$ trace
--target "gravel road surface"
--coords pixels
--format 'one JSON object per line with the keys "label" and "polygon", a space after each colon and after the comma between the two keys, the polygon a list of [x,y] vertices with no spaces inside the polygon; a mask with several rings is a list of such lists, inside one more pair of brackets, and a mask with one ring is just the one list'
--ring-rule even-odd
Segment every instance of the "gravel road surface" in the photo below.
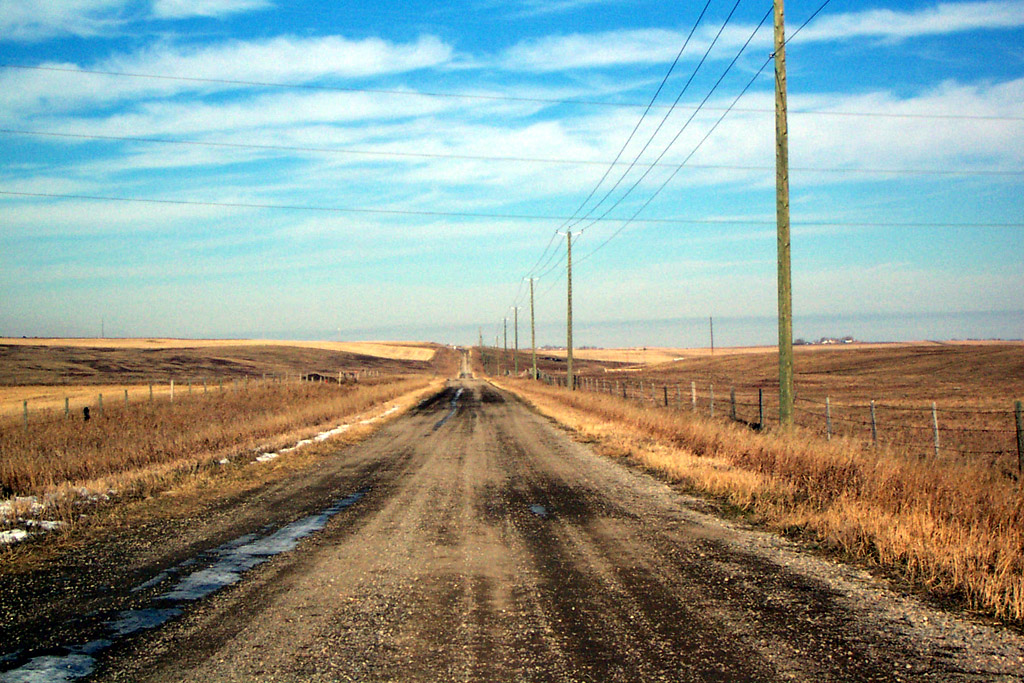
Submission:
{"label": "gravel road surface", "polygon": [[[96,617],[59,636],[95,643],[91,681],[928,681],[1024,680],[1024,640],[1015,632],[930,607],[860,570],[805,551],[785,539],[715,517],[709,505],[629,466],[596,455],[512,397],[479,380],[453,380],[445,391],[364,442],[338,452],[316,476],[239,504],[234,522],[226,509],[200,560],[185,559],[203,546],[197,538],[171,551],[125,552],[135,587],[44,611],[52,619],[88,607]],[[281,544],[280,528],[288,522],[316,527],[306,535],[297,533],[280,553],[245,550],[249,563],[238,561],[237,548]],[[223,575],[225,557],[234,558],[227,587],[188,597],[197,576]],[[142,628],[124,628],[128,607],[154,620]],[[0,680],[23,680],[28,655],[21,655],[20,668],[0,675]],[[44,627],[29,618],[28,631],[40,634]],[[228,530],[249,535],[231,543]]]}

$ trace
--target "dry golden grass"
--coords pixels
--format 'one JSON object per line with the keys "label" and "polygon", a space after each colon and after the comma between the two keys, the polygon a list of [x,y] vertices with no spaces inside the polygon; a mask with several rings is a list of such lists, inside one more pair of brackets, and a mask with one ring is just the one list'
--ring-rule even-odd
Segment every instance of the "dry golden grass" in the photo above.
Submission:
{"label": "dry golden grass", "polygon": [[389,359],[402,360],[430,361],[436,352],[436,346],[424,343],[375,341],[369,342],[340,342],[318,341],[197,339],[137,338],[0,338],[0,345],[25,346],[51,346],[81,348],[148,349],[207,348],[250,346],[284,346],[339,351]]}
{"label": "dry golden grass", "polygon": [[501,381],[546,414],[600,444],[608,454],[628,455],[661,474],[746,509],[773,528],[810,534],[824,544],[901,576],[937,596],[953,599],[1018,624],[1024,621],[1024,491],[1020,485],[988,467],[966,461],[930,461],[893,450],[867,449],[847,439],[828,443],[797,428],[788,432],[757,433],[737,424],[716,422],[670,410],[643,406],[604,394],[574,392],[522,380]]}
{"label": "dry golden grass", "polygon": [[[832,432],[865,442],[872,441],[870,402],[875,400],[878,441],[914,451],[918,455],[935,457],[931,405],[937,404],[941,458],[971,459],[1006,472],[1016,472],[1017,456],[1013,403],[1024,396],[1024,345],[1017,343],[901,344],[798,347],[794,366],[797,397],[795,418],[798,424],[826,438],[826,398],[830,399]],[[691,411],[691,382],[696,388],[697,412],[709,414],[712,388],[716,416],[730,412],[730,390],[735,390],[739,420],[758,422],[758,390],[762,390],[765,417],[769,424],[778,420],[778,359],[774,353],[720,354],[691,357],[669,363],[632,368],[628,372],[583,366],[581,384],[615,392],[626,386],[631,397],[642,394],[661,403],[666,386],[671,404]],[[549,372],[564,372],[564,367],[549,367]]]}
{"label": "dry golden grass", "polygon": [[167,400],[124,405],[115,403],[86,423],[78,416],[33,423],[25,431],[17,421],[10,421],[0,429],[0,487],[8,493],[39,496],[80,487],[99,492],[113,487],[123,494],[133,487],[159,488],[179,470],[265,447],[276,448],[344,422],[350,417],[438,383],[426,377],[398,377],[354,384],[314,383],[255,383],[203,394],[183,395],[172,403]]}
{"label": "dry golden grass", "polygon": [[[638,367],[661,365],[691,361],[703,361],[741,356],[775,356],[778,350],[775,346],[717,347],[712,354],[711,348],[655,347],[606,348],[574,349],[574,359],[587,360]],[[1012,346],[1024,351],[1024,342],[990,341],[962,341],[944,342],[913,341],[909,342],[883,343],[860,342],[837,345],[810,345],[797,347],[797,353],[803,355],[822,353],[831,354],[853,351],[892,351],[917,350],[922,348]],[[565,358],[567,352],[563,349],[544,349],[537,352],[545,356]]]}
{"label": "dry golden grass", "polygon": [[[80,416],[84,406],[96,407],[99,395],[103,394],[105,405],[124,404],[124,391],[128,392],[130,404],[149,400],[149,389],[148,385],[128,384],[99,384],[95,385],[30,385],[0,386],[0,417],[23,416],[23,401],[29,401],[30,419],[34,421],[40,416],[39,411],[45,411],[47,419],[52,418],[54,410],[63,414],[64,398],[68,398],[69,408],[76,416]],[[153,397],[166,400],[170,393],[170,384],[153,384]],[[179,384],[175,388],[176,396],[188,396],[188,386]],[[201,394],[204,390],[201,380],[192,387],[193,394]],[[207,387],[207,392],[217,390],[217,383],[211,382]]]}

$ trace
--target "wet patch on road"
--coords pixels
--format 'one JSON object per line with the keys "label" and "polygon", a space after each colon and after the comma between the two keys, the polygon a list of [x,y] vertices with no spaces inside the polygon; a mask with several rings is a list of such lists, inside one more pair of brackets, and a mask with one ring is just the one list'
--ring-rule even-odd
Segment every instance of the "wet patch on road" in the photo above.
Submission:
{"label": "wet patch on road", "polygon": [[201,569],[185,574],[188,569],[200,562],[198,558],[191,558],[133,588],[132,592],[144,591],[176,577],[181,577],[170,590],[156,596],[146,608],[122,611],[101,625],[105,636],[80,645],[52,648],[44,652],[18,652],[0,657],[0,665],[10,668],[0,673],[0,683],[32,683],[72,681],[88,676],[94,669],[96,656],[113,645],[116,641],[140,632],[157,628],[183,613],[182,604],[199,600],[242,579],[246,572],[266,562],[276,555],[294,549],[302,539],[324,528],[331,518],[361,500],[370,489],[364,488],[338,501],[319,513],[302,518],[270,533],[242,535],[200,556],[210,564]]}
{"label": "wet patch on road", "polygon": [[459,388],[450,400],[450,410],[445,416],[434,425],[433,431],[436,431],[442,427],[449,419],[455,415],[459,407],[458,402],[463,393],[463,388]]}

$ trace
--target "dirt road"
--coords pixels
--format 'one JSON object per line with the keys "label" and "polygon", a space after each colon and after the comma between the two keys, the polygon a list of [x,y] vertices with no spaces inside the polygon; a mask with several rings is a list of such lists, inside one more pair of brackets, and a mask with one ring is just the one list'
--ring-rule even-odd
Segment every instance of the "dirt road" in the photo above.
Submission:
{"label": "dirt road", "polygon": [[[289,528],[314,532],[286,544],[281,530],[264,529],[216,548],[195,565],[188,560],[154,574],[134,590],[136,611],[115,613],[105,622],[106,637],[82,633],[83,646],[59,664],[104,681],[474,681],[1019,680],[1024,674],[1024,652],[1019,635],[947,614],[896,594],[861,571],[810,554],[773,535],[751,531],[708,514],[708,506],[649,476],[597,455],[507,395],[478,380],[458,380],[437,397],[336,457],[349,464],[316,483],[336,503],[319,516],[299,518]],[[15,677],[29,669],[23,666],[0,676],[0,680],[34,680]],[[253,547],[282,546],[287,552],[247,550]],[[216,579],[232,572],[226,587],[218,590]],[[135,618],[153,622],[133,628]]]}

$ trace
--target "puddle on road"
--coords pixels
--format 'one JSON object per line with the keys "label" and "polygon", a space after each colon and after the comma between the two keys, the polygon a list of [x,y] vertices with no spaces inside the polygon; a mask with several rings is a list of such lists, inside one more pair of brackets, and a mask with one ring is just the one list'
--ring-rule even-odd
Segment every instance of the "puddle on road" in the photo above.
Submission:
{"label": "puddle on road", "polygon": [[450,402],[451,408],[447,415],[437,422],[433,428],[433,432],[439,429],[458,411],[458,401],[464,390],[463,388],[459,388]]}
{"label": "puddle on road", "polygon": [[[359,501],[370,489],[362,489],[317,514],[300,519],[266,535],[248,534],[232,540],[203,555],[213,561],[211,565],[186,575],[168,591],[152,598],[153,607],[123,611],[103,625],[111,640],[95,640],[82,645],[65,647],[60,655],[50,654],[33,657],[26,662],[21,651],[0,656],[0,666],[19,661],[25,662],[20,666],[0,673],[0,683],[60,683],[83,678],[91,673],[95,665],[95,656],[112,645],[114,640],[161,626],[184,612],[177,604],[198,600],[240,580],[246,572],[267,561],[277,554],[294,549],[300,540],[322,529],[332,517]],[[138,592],[158,585],[198,562],[197,558],[191,558],[133,588],[131,592]]]}
{"label": "puddle on road", "polygon": [[529,507],[530,511],[535,515],[542,518],[547,518],[549,514],[547,509],[544,505],[534,504]]}

